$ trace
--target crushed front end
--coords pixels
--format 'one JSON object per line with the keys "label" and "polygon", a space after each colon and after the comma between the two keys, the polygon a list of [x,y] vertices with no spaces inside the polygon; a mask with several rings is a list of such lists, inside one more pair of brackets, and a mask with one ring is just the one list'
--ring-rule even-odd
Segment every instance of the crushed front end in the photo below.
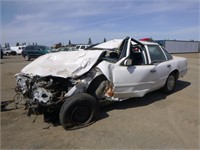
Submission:
{"label": "crushed front end", "polygon": [[17,94],[21,95],[23,100],[25,101],[25,105],[28,110],[28,114],[29,116],[32,114],[51,113],[58,112],[60,109],[66,97],[69,97],[73,95],[79,93],[84,92],[88,89],[89,84],[98,73],[96,69],[92,70],[86,74],[80,77],[75,79],[69,78],[65,78],[53,76],[48,76],[42,77],[37,75],[33,76],[27,75],[29,74],[19,73],[15,75],[17,84],[16,89]]}
{"label": "crushed front end", "polygon": [[22,95],[25,102],[26,107],[29,109],[29,115],[47,112],[51,112],[55,111],[59,108],[62,103],[64,96],[73,86],[73,82],[68,79],[58,77],[48,76],[44,77],[36,76],[31,76],[24,74],[17,74],[16,77],[17,86],[16,87],[16,91],[17,93]]}

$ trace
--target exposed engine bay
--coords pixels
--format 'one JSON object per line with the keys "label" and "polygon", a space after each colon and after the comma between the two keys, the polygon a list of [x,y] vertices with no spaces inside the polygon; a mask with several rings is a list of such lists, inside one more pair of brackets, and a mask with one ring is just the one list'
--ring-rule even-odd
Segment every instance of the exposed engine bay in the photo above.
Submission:
{"label": "exposed engine bay", "polygon": [[25,100],[26,105],[31,112],[29,113],[37,113],[50,112],[54,111],[60,107],[64,101],[62,100],[65,98],[78,93],[84,92],[86,91],[89,84],[92,80],[99,73],[94,69],[92,70],[82,77],[78,78],[79,79],[66,78],[51,76],[39,77],[41,76],[31,76],[24,74],[20,73],[16,74],[16,80],[17,84],[16,88],[16,92],[21,94],[22,95],[24,100]]}

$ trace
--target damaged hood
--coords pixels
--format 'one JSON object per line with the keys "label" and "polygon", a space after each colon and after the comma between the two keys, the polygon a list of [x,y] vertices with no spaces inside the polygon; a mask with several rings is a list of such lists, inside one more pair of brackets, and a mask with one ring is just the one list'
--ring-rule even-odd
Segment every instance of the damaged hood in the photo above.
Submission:
{"label": "damaged hood", "polygon": [[56,76],[65,78],[69,77],[74,78],[78,77],[89,71],[97,61],[102,53],[104,51],[96,50],[94,51],[75,51],[67,52],[51,53],[41,56],[26,66],[21,70],[21,73],[27,74],[31,76],[36,76],[34,75],[43,76]]}

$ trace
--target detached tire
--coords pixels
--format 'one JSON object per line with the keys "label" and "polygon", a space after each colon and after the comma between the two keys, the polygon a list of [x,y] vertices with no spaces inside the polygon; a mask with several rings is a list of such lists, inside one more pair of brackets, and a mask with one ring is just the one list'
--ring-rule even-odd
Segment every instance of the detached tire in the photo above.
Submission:
{"label": "detached tire", "polygon": [[177,79],[177,77],[175,73],[171,73],[167,79],[167,80],[163,88],[161,89],[163,93],[170,94],[174,91]]}
{"label": "detached tire", "polygon": [[98,106],[97,101],[95,98],[88,94],[84,93],[81,93],[76,95],[65,99],[65,101],[62,106],[60,111],[59,116],[60,123],[66,130],[84,127],[89,125],[97,118],[98,110]]}

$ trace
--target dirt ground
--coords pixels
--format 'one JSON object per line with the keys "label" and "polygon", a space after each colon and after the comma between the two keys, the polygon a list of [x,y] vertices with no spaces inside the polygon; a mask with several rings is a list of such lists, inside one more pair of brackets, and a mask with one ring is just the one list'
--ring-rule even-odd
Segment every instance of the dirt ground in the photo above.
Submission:
{"label": "dirt ground", "polygon": [[[100,111],[100,119],[93,124],[87,127],[77,130],[65,131],[60,125],[54,126],[43,121],[43,116],[41,115],[36,118],[35,123],[33,123],[35,116],[27,117],[27,111],[22,109],[15,109],[13,104],[8,105],[7,111],[1,111],[1,149],[112,149],[167,149],[200,149],[199,128],[200,109],[199,98],[199,83],[200,63],[199,58],[200,54],[196,53],[194,54],[182,54],[177,56],[188,57],[188,74],[183,78],[179,79],[175,92],[170,95],[164,95],[157,91],[149,94],[142,98],[136,98],[102,107]],[[6,56],[1,61],[1,101],[7,101],[12,100],[15,94],[14,89],[16,84],[14,75],[22,69],[27,64],[21,56]]]}

